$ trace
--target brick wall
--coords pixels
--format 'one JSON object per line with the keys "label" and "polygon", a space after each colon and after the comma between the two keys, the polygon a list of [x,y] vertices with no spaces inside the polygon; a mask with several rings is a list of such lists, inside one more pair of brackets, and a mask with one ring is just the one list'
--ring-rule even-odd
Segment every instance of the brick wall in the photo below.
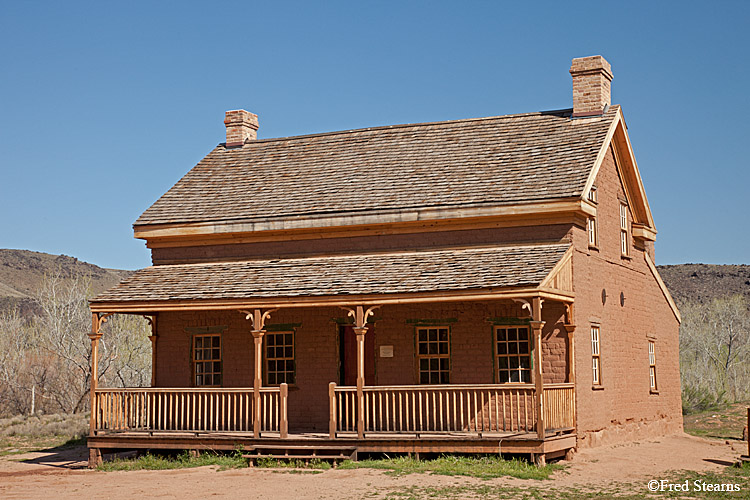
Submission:
{"label": "brick wall", "polygon": [[[625,195],[611,149],[605,159],[595,183],[598,189],[597,217],[599,229],[599,249],[589,249],[585,228],[575,228],[573,232],[575,251],[573,258],[575,302],[577,389],[577,414],[580,446],[587,446],[637,439],[679,431],[682,427],[678,348],[678,323],[644,259],[644,249],[635,248],[631,240],[630,259],[621,257],[620,242],[619,201]],[[600,323],[600,339],[602,390],[592,388],[591,349],[590,327],[592,323]],[[655,338],[656,344],[658,394],[652,394],[649,389],[648,338]],[[606,291],[606,301],[602,300],[602,290]],[[625,298],[623,306],[620,300],[621,292]],[[632,224],[632,212],[628,216]]]}

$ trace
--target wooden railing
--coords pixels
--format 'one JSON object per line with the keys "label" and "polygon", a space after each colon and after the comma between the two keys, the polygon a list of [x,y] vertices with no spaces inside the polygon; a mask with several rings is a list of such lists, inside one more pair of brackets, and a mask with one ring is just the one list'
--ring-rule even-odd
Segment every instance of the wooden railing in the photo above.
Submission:
{"label": "wooden railing", "polygon": [[[233,432],[253,432],[254,393],[252,388],[128,388],[95,390],[95,431],[175,431],[198,432],[218,431]],[[285,431],[287,424],[287,393],[285,383],[282,387],[264,388],[260,389],[260,432],[276,432]]]}
{"label": "wooden railing", "polygon": [[570,383],[563,383],[559,384],[545,384],[544,387],[543,409],[545,426],[546,430],[552,430],[571,429],[575,427],[575,393],[574,384]]}
{"label": "wooden railing", "polygon": [[[364,388],[364,427],[366,432],[406,433],[475,432],[532,432],[535,428],[535,403],[534,386],[529,384],[513,385],[426,385],[404,386],[373,386]],[[331,383],[329,394],[331,432],[357,432],[357,395],[355,387],[337,387]]]}

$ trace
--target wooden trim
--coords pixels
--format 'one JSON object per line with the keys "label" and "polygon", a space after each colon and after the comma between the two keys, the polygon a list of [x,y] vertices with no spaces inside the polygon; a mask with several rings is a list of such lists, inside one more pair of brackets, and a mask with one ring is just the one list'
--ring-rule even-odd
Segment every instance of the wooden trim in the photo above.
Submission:
{"label": "wooden trim", "polygon": [[[573,246],[571,246],[565,253],[558,263],[552,269],[545,279],[541,282],[540,287],[550,288],[561,291],[571,293],[573,292],[572,277],[572,264]],[[557,281],[558,286],[554,286]]]}
{"label": "wooden trim", "polygon": [[490,289],[444,292],[430,292],[372,295],[341,295],[314,297],[290,297],[259,299],[229,299],[158,301],[128,301],[116,302],[102,301],[90,302],[91,312],[141,313],[163,311],[228,310],[265,308],[274,308],[345,306],[355,303],[365,305],[386,305],[440,302],[474,301],[540,297],[567,303],[574,302],[575,293],[538,286],[540,287],[510,288],[495,290]]}
{"label": "wooden trim", "polygon": [[632,225],[632,234],[634,238],[638,238],[651,241],[655,241],[657,233],[657,231],[644,225],[633,222]]}
{"label": "wooden trim", "polygon": [[552,201],[524,203],[509,205],[479,206],[455,208],[430,208],[407,211],[369,211],[365,214],[340,216],[309,216],[303,219],[266,218],[255,221],[225,221],[144,225],[134,226],[134,237],[147,240],[148,248],[180,246],[212,245],[224,243],[245,243],[269,241],[289,241],[311,239],[344,237],[469,229],[488,227],[510,227],[526,225],[559,224],[570,222],[571,214],[588,214],[594,207],[587,201],[574,197]]}
{"label": "wooden trim", "polygon": [[[453,365],[452,360],[452,331],[450,324],[440,324],[438,325],[415,325],[414,330],[416,379],[419,385],[441,385],[439,384],[433,384],[429,382],[425,384],[421,384],[421,371],[420,361],[423,359],[448,359],[448,384],[452,378]],[[439,330],[443,329],[447,330],[448,338],[447,343],[448,347],[448,351],[445,355],[440,353],[434,354],[420,354],[419,349],[420,342],[419,335],[420,330],[427,330],[429,335],[429,329],[434,329],[438,330],[438,351],[441,342],[439,338]],[[443,371],[438,367],[438,375]],[[430,341],[429,337],[426,342],[429,346]],[[432,369],[428,369],[428,373],[432,373]]]}
{"label": "wooden trim", "polygon": [[672,297],[668,289],[663,281],[660,276],[656,267],[647,252],[643,252],[644,258],[649,268],[657,282],[670,307],[672,311],[679,323],[681,323],[681,316],[679,310]]}

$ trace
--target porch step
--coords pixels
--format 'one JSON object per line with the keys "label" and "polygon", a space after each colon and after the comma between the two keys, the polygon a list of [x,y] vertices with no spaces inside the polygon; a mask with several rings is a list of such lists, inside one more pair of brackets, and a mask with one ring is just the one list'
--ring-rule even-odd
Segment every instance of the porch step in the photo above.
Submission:
{"label": "porch step", "polygon": [[275,445],[255,445],[250,449],[246,450],[248,453],[241,455],[252,463],[257,459],[268,458],[280,460],[304,460],[306,464],[311,460],[317,459],[336,462],[351,459],[356,460],[357,452],[356,447],[327,446],[305,445],[283,445],[279,446]]}

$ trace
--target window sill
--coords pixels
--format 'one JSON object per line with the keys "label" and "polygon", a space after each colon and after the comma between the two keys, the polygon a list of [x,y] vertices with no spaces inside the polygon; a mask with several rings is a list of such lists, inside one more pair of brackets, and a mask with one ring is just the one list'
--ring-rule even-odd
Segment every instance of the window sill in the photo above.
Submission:
{"label": "window sill", "polygon": [[600,251],[598,246],[596,245],[589,244],[588,249],[590,250],[594,250],[598,252]]}
{"label": "window sill", "polygon": [[628,255],[621,254],[621,259],[630,260],[628,261],[632,260],[632,256]]}
{"label": "window sill", "polygon": [[599,391],[604,390],[604,386],[602,385],[592,385],[592,390],[597,391]]}
{"label": "window sill", "polygon": [[650,389],[649,393],[655,395],[659,395],[659,391],[656,389]]}

